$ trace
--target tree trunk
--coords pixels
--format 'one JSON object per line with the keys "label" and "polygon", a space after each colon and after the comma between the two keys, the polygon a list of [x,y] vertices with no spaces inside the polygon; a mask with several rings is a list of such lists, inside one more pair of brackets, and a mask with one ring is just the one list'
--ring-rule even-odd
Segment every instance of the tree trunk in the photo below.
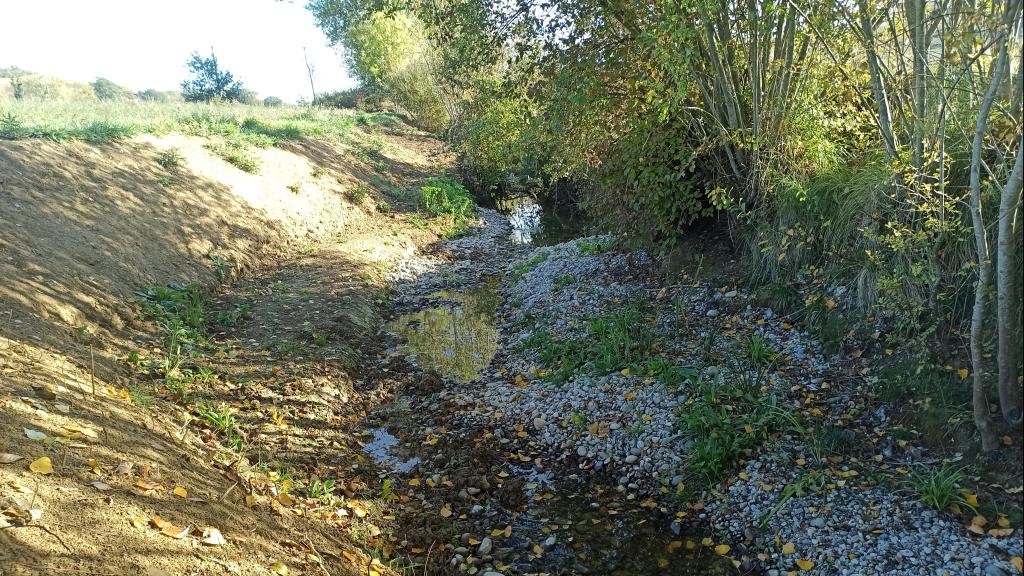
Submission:
{"label": "tree trunk", "polygon": [[1017,379],[1017,338],[1019,331],[1017,308],[1019,304],[1016,298],[1018,277],[1013,271],[1016,267],[1014,221],[1021,200],[1022,188],[1024,184],[1024,145],[1020,145],[1013,169],[1002,192],[1000,201],[997,248],[997,309],[998,343],[997,353],[999,398],[1002,414],[1009,424],[1017,426],[1022,423],[1022,411],[1020,391]]}
{"label": "tree trunk", "polygon": [[872,21],[869,12],[869,5],[867,0],[858,0],[858,8],[867,56],[867,60],[873,93],[877,106],[878,124],[886,151],[887,159],[892,160],[897,157],[897,146],[893,134],[889,103],[884,79],[882,75],[875,47],[876,46]]}
{"label": "tree trunk", "polygon": [[980,171],[983,141],[989,115],[1006,60],[1007,52],[1005,35],[1000,37],[999,52],[989,86],[984,96],[977,118],[972,145],[972,157],[970,167],[970,209],[977,253],[978,271],[970,334],[970,346],[973,377],[972,397],[974,420],[981,437],[983,451],[991,451],[999,446],[993,427],[985,386],[985,370],[982,346],[986,293],[990,284],[991,265],[982,211]]}

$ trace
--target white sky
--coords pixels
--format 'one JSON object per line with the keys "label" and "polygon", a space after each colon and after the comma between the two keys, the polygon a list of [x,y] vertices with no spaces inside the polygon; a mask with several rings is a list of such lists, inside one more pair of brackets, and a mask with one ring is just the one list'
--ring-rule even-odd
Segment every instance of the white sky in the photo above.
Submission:
{"label": "white sky", "polygon": [[345,70],[340,53],[327,46],[327,39],[315,25],[312,15],[304,7],[306,1],[248,0],[0,0],[0,67],[15,65],[30,71],[85,82],[101,76],[132,89],[177,90],[187,75],[186,62],[193,51],[208,55],[212,45],[222,68],[230,70],[247,88],[257,91],[261,97],[276,96],[292,103],[301,96],[310,98],[310,87],[302,55],[304,46],[315,69],[314,79],[318,93],[355,86]]}

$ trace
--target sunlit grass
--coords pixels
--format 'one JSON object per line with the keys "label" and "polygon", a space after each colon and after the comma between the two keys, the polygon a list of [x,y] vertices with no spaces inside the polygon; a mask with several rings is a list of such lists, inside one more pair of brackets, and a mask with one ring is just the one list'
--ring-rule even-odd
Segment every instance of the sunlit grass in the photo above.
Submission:
{"label": "sunlit grass", "polygon": [[81,140],[92,142],[109,142],[145,133],[160,134],[177,131],[189,134],[230,136],[236,134],[264,135],[274,141],[306,137],[346,138],[353,127],[360,125],[384,125],[397,123],[397,118],[387,114],[347,110],[294,107],[269,107],[224,103],[172,103],[35,100],[0,100],[0,137],[8,139],[40,138],[58,141]]}

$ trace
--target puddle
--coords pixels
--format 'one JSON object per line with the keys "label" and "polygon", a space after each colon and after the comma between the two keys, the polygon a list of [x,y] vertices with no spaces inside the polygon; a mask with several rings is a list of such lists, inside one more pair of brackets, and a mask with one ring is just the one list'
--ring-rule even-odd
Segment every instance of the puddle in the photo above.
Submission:
{"label": "puddle", "polygon": [[440,292],[431,296],[449,301],[445,305],[404,315],[389,324],[389,328],[406,342],[399,350],[406,355],[415,357],[422,368],[435,370],[439,373],[466,382],[473,380],[489,365],[498,347],[499,334],[495,322],[495,313],[500,297],[496,289],[498,277],[490,278],[482,285],[459,292]]}
{"label": "puddle", "polygon": [[574,239],[583,235],[585,220],[579,210],[570,206],[540,203],[535,199],[525,196],[497,200],[496,207],[499,212],[507,217],[512,228],[511,241],[516,244],[527,244],[537,246],[551,245]]}
{"label": "puddle", "polygon": [[414,457],[404,461],[395,456],[391,453],[391,449],[398,445],[398,439],[383,428],[374,428],[369,430],[373,433],[373,440],[363,446],[363,450],[373,458],[380,464],[385,464],[397,472],[405,474],[411,471],[414,467],[420,463],[420,458]]}

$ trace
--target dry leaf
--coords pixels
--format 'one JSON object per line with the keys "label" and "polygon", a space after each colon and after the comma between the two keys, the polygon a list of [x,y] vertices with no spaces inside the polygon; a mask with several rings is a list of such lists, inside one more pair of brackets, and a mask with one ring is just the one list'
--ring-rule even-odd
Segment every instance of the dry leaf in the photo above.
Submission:
{"label": "dry leaf", "polygon": [[286,493],[281,493],[277,499],[282,505],[289,506],[294,503],[294,498],[290,494]]}
{"label": "dry leaf", "polygon": [[104,482],[96,480],[90,483],[93,487],[101,491],[108,491],[112,489],[110,485]]}
{"label": "dry leaf", "polygon": [[181,498],[187,497],[188,493],[186,489],[180,486],[176,486],[173,490],[173,494]]}
{"label": "dry leaf", "polygon": [[788,542],[782,546],[782,550],[783,554],[788,555],[795,553],[796,549],[794,543]]}
{"label": "dry leaf", "polygon": [[133,464],[125,461],[120,463],[115,469],[114,474],[121,475],[125,475],[129,473],[133,468]]}
{"label": "dry leaf", "polygon": [[0,453],[0,464],[7,464],[15,462],[20,460],[25,457],[19,455],[8,453]]}
{"label": "dry leaf", "polygon": [[815,561],[808,559],[797,559],[796,563],[799,569],[804,571],[812,569],[815,565]]}
{"label": "dry leaf", "polygon": [[166,523],[161,529],[161,533],[169,537],[176,539],[182,539],[186,537],[191,530],[191,525],[183,528],[172,525],[174,524]]}
{"label": "dry leaf", "polygon": [[1018,573],[1024,573],[1024,559],[1018,556],[1015,556],[1010,559],[1011,564],[1014,566]]}
{"label": "dry leaf", "polygon": [[228,544],[226,540],[218,529],[213,527],[207,527],[202,530],[201,542],[206,545],[217,546]]}
{"label": "dry leaf", "polygon": [[133,527],[138,528],[143,528],[146,523],[145,518],[139,517],[130,517],[130,523]]}
{"label": "dry leaf", "polygon": [[720,544],[714,547],[715,552],[719,555],[724,555],[728,553],[732,548],[727,544]]}
{"label": "dry leaf", "polygon": [[452,511],[450,505],[446,503],[441,507],[440,511],[440,515],[445,518],[449,517],[452,515]]}
{"label": "dry leaf", "polygon": [[42,432],[33,429],[23,428],[24,432],[26,436],[30,439],[35,440],[42,440],[46,438],[46,434]]}
{"label": "dry leaf", "polygon": [[33,472],[40,474],[47,475],[53,473],[53,467],[49,457],[45,456],[33,461],[29,465],[29,469]]}

